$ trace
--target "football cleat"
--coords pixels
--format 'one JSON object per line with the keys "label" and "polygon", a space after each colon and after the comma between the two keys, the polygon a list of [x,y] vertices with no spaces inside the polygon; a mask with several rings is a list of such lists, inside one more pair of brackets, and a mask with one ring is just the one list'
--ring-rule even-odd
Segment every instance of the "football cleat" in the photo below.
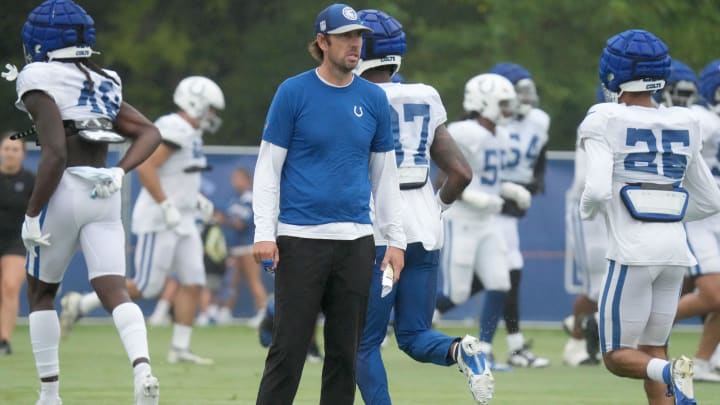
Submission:
{"label": "football cleat", "polygon": [[0,341],[0,354],[3,354],[8,355],[12,354],[12,349],[9,341],[5,340],[1,340],[3,341]]}
{"label": "football cleat", "polygon": [[81,317],[80,305],[82,297],[83,296],[79,293],[71,291],[64,295],[61,301],[61,312],[60,316],[61,336],[65,337],[69,335],[74,325]]}
{"label": "football cleat", "polygon": [[457,344],[456,351],[456,359],[459,370],[466,376],[472,396],[478,404],[485,405],[490,403],[494,393],[494,379],[485,355],[480,349],[480,341],[474,337],[467,335]]}
{"label": "football cleat", "polygon": [[531,343],[527,341],[520,350],[514,351],[508,356],[508,364],[515,367],[540,368],[548,367],[550,363],[549,359],[535,356],[535,354],[530,351]]}
{"label": "football cleat", "polygon": [[50,399],[39,399],[36,403],[36,405],[62,405],[62,401],[60,397],[58,395],[58,397]]}
{"label": "football cleat", "polygon": [[167,359],[168,363],[172,364],[183,363],[188,363],[200,365],[210,365],[215,364],[213,360],[208,358],[204,358],[193,353],[189,350],[181,350],[173,348],[168,352]]}
{"label": "football cleat", "polygon": [[146,374],[135,382],[135,405],[157,405],[159,402],[159,384],[158,379],[150,374]]}
{"label": "football cleat", "polygon": [[720,382],[720,374],[713,369],[708,361],[695,358],[694,361],[694,373],[693,380],[701,382]]}
{"label": "football cleat", "polygon": [[672,387],[669,387],[675,398],[675,405],[698,405],[694,398],[693,378],[694,374],[694,361],[684,356],[680,356],[679,358],[672,361],[671,364],[671,371]]}

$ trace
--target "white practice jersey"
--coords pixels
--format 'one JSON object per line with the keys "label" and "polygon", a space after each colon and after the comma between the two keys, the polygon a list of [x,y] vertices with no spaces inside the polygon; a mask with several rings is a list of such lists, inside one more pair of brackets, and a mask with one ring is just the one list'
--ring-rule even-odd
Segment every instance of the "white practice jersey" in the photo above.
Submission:
{"label": "white practice jersey", "polygon": [[604,212],[609,233],[607,258],[626,265],[667,265],[686,266],[695,265],[696,261],[688,247],[682,222],[647,222],[633,219],[619,196],[621,188],[628,184],[646,183],[682,185],[690,194],[686,220],[697,219],[715,213],[720,207],[720,202],[712,200],[720,196],[708,169],[700,155],[702,143],[699,122],[693,113],[687,108],[675,107],[652,108],[610,103],[593,105],[578,129],[580,146],[587,151],[588,167],[585,189],[581,200],[581,214],[586,217],[597,212]]}
{"label": "white practice jersey", "polygon": [[[159,118],[155,123],[161,134],[163,141],[168,144],[174,150],[167,159],[158,169],[158,173],[162,189],[166,195],[188,220],[182,221],[180,231],[190,232],[190,227],[194,227],[193,219],[196,211],[197,203],[201,180],[201,170],[207,166],[207,162],[202,150],[202,130],[194,128],[176,112]],[[147,190],[142,188],[133,210],[132,219],[132,228],[135,233],[155,232],[166,229],[162,210]]]}
{"label": "white practice jersey", "polygon": [[[413,167],[430,168],[430,148],[433,142],[436,129],[447,121],[447,115],[438,92],[431,86],[420,84],[381,83],[380,86],[387,94],[391,108],[392,128],[395,141],[395,152],[398,168]],[[443,242],[443,229],[441,221],[441,209],[436,201],[430,179],[422,187],[404,190],[400,193],[404,201],[403,226],[407,239],[407,243],[420,242],[427,251],[441,249]],[[383,245],[387,242],[381,237],[378,229],[374,227],[376,245]]]}
{"label": "white practice jersey", "polygon": [[701,154],[716,180],[717,183],[720,187],[720,116],[703,106],[699,105],[693,105],[690,108],[697,116],[700,121],[700,126],[703,139],[703,145]]}
{"label": "white practice jersey", "polygon": [[63,120],[79,120],[95,118],[107,118],[114,121],[122,102],[122,84],[118,75],[113,71],[105,69],[103,70],[109,77],[101,75],[84,66],[93,83],[88,80],[85,72],[81,71],[74,63],[54,62],[35,62],[24,66],[17,79],[16,86],[18,96],[16,107],[21,110],[27,112],[21,97],[29,91],[38,90],[44,92],[53,99],[59,110]]}
{"label": "white practice jersey", "polygon": [[514,119],[504,127],[509,134],[508,148],[503,158],[503,180],[521,184],[530,184],[534,182],[534,170],[541,151],[548,141],[548,132],[551,118],[543,111],[535,107],[531,111],[520,120]]}
{"label": "white practice jersey", "polygon": [[[468,161],[473,171],[473,177],[471,183],[466,187],[465,191],[477,191],[490,194],[499,195],[502,177],[502,153],[507,149],[508,139],[508,133],[504,127],[497,126],[495,135],[482,126],[474,118],[456,122],[448,124],[448,130]],[[478,214],[482,216],[490,214],[483,212],[459,199],[449,210]]]}

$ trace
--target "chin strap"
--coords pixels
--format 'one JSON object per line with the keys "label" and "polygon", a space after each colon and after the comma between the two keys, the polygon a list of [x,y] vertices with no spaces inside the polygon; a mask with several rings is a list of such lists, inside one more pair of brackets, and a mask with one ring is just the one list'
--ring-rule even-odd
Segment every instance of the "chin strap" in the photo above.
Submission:
{"label": "chin strap", "polygon": [[95,54],[100,54],[99,52],[93,51],[91,47],[87,46],[72,46],[63,48],[48,52],[47,53],[47,58],[49,62],[55,59],[65,59],[84,58],[88,58]]}

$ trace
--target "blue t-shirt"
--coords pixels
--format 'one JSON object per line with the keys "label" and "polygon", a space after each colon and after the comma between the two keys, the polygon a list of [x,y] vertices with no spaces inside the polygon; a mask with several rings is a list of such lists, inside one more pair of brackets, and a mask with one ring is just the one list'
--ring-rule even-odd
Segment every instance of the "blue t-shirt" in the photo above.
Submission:
{"label": "blue t-shirt", "polygon": [[225,211],[226,216],[233,220],[237,220],[245,224],[244,230],[238,230],[229,225],[225,227],[226,242],[229,247],[248,246],[253,245],[253,240],[255,228],[253,219],[252,198],[252,191],[247,191],[241,194],[237,194],[233,195]]}
{"label": "blue t-shirt", "polygon": [[369,160],[371,152],[386,152],[394,150],[389,104],[385,93],[379,86],[356,76],[349,86],[343,87],[333,87],[321,81],[314,69],[288,79],[280,85],[270,106],[262,139],[288,150],[281,175],[279,220],[283,223],[295,225],[315,225],[338,222],[371,224],[369,203],[371,188],[369,174]]}

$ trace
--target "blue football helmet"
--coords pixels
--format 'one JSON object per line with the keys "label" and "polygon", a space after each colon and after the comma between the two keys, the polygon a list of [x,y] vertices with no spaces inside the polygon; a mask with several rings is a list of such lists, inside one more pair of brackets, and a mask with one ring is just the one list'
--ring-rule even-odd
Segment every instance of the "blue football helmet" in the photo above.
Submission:
{"label": "blue football helmet", "polygon": [[606,45],[601,54],[599,65],[599,78],[608,92],[613,93],[608,96],[614,100],[624,91],[636,92],[661,90],[670,73],[671,60],[668,48],[665,43],[653,34],[645,30],[633,29],[618,34],[607,40]]}
{"label": "blue football helmet", "polygon": [[400,69],[402,57],[406,52],[407,48],[406,43],[406,37],[401,24],[394,18],[381,10],[367,9],[358,11],[358,15],[361,22],[372,29],[373,33],[363,32],[363,45],[361,53],[361,59],[355,70],[356,75],[361,75],[364,71],[381,66],[391,66],[393,69],[392,74],[397,73]]}
{"label": "blue football helmet", "polygon": [[47,0],[31,12],[22,29],[21,34],[24,47],[25,58],[27,63],[44,61],[61,58],[89,58],[93,52],[91,48],[95,43],[95,35],[94,20],[84,9],[70,0]]}
{"label": "blue football helmet", "polygon": [[702,97],[716,112],[720,114],[720,59],[710,62],[702,71],[699,80],[699,92]]}
{"label": "blue football helmet", "polygon": [[506,78],[514,85],[517,96],[517,115],[524,116],[528,114],[532,108],[536,107],[540,103],[535,84],[529,71],[520,65],[514,63],[504,62],[497,64],[488,72],[498,74]]}
{"label": "blue football helmet", "polygon": [[665,86],[661,92],[657,92],[653,95],[656,102],[669,107],[674,106],[689,107],[697,101],[698,95],[697,79],[693,70],[685,64],[673,58],[671,65],[671,69],[669,77],[667,78]]}

